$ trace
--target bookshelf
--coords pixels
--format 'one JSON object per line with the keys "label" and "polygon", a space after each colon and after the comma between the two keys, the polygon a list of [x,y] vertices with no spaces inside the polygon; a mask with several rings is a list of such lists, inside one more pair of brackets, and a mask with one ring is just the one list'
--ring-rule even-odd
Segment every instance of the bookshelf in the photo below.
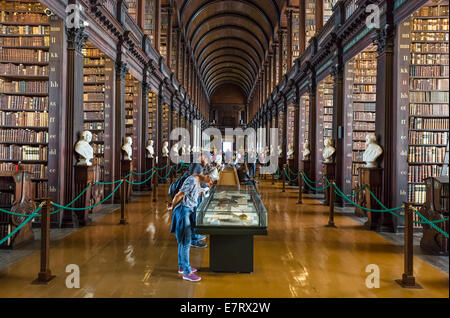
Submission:
{"label": "bookshelf", "polygon": [[287,70],[287,55],[288,57],[287,51],[288,47],[287,38],[287,32],[283,32],[283,47],[282,52],[283,56],[282,61],[282,70],[283,74],[282,75],[286,74]]}
{"label": "bookshelf", "polygon": [[311,38],[315,35],[315,0],[306,0],[306,7],[305,12],[306,20],[305,18],[306,34],[306,46],[308,46],[308,43]]}
{"label": "bookshelf", "polygon": [[137,8],[138,0],[126,0],[126,1],[128,5],[128,11],[131,17],[136,21],[137,21]]}
{"label": "bookshelf", "polygon": [[143,28],[144,34],[146,34],[150,39],[153,46],[154,46],[154,30],[155,12],[154,1],[152,0],[144,0],[144,24]]}
{"label": "bookshelf", "polygon": [[133,136],[133,128],[135,120],[135,115],[134,117],[135,109],[135,105],[137,104],[138,90],[138,81],[136,81],[132,75],[128,73],[125,78],[125,136]]}
{"label": "bookshelf", "polygon": [[0,172],[11,172],[20,169],[30,173],[32,184],[32,196],[36,201],[49,196],[48,175],[50,107],[51,102],[49,98],[50,88],[50,41],[52,34],[51,27],[56,19],[52,19],[45,14],[46,7],[36,1],[0,1]]}
{"label": "bookshelf", "polygon": [[299,14],[298,12],[294,12],[292,16],[292,31],[293,37],[292,42],[293,47],[292,48],[292,63],[298,58],[300,54],[299,47]]}
{"label": "bookshelf", "polygon": [[105,109],[106,61],[106,56],[98,49],[89,42],[85,42],[82,52],[84,57],[83,62],[83,111],[84,129],[89,130],[92,134],[92,140],[91,144],[94,151],[94,158],[92,164],[100,166],[100,181],[104,182],[105,152]]}
{"label": "bookshelf", "polygon": [[299,134],[300,142],[300,146],[303,152],[303,145],[304,141],[309,140],[309,116],[310,102],[309,95],[308,93],[304,93],[300,98],[300,129]]}
{"label": "bookshelf", "polygon": [[[285,118],[285,113],[284,111],[280,111],[278,115],[278,127],[279,145],[284,145],[285,144],[286,152],[287,152],[287,149],[288,145],[286,142],[286,145],[285,143],[284,136],[284,132],[286,128],[285,126],[284,128]],[[284,153],[283,155],[285,155]]]}
{"label": "bookshelf", "polygon": [[[347,167],[345,174],[346,184],[345,188],[348,192],[359,187],[359,168],[365,165],[362,158],[364,152],[366,148],[365,141],[368,134],[375,133],[376,105],[377,52],[375,45],[370,45],[349,61],[346,66],[346,95],[345,99],[347,117],[346,124],[348,134],[346,137],[346,153],[351,153],[351,165],[346,165]],[[347,168],[351,167],[351,171]]]}
{"label": "bookshelf", "polygon": [[425,195],[426,191],[424,182],[425,178],[441,176],[448,140],[449,120],[449,9],[448,1],[441,1],[434,5],[427,5],[414,12],[410,19],[410,43],[409,48],[410,54],[409,77],[409,127],[408,140],[408,201],[418,204],[423,204],[426,200]]}
{"label": "bookshelf", "polygon": [[148,95],[148,138],[152,140],[153,140],[155,144],[157,142],[156,138],[157,112],[157,95],[153,92],[150,91]]}
{"label": "bookshelf", "polygon": [[295,117],[295,106],[291,103],[290,103],[287,108],[287,128],[286,126],[287,132],[287,150],[289,146],[289,144],[293,144],[294,146],[294,137],[295,121],[294,123]]}
{"label": "bookshelf", "polygon": [[169,122],[170,110],[170,106],[167,104],[163,104],[162,107],[162,129],[161,131],[162,135],[162,139],[163,141],[167,141],[169,142],[170,133],[169,128]]}
{"label": "bookshelf", "polygon": [[324,140],[327,138],[332,138],[333,120],[333,77],[330,75],[317,84],[317,114],[318,118],[317,123],[317,141],[316,147],[319,159],[316,163],[317,180],[320,180],[322,175],[322,152],[324,148]]}
{"label": "bookshelf", "polygon": [[161,10],[161,28],[160,49],[160,55],[166,60],[167,52],[168,30],[168,16],[167,11],[165,11]]}
{"label": "bookshelf", "polygon": [[333,13],[332,10],[334,6],[337,2],[337,0],[324,0],[323,9],[323,19],[324,25],[325,25]]}

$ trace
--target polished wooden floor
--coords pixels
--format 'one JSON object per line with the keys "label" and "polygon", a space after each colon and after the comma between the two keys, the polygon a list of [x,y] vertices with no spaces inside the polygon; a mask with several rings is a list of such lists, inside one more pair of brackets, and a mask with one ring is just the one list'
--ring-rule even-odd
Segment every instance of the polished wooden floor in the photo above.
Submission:
{"label": "polished wooden floor", "polygon": [[[106,216],[92,225],[81,229],[51,246],[51,270],[57,277],[46,286],[29,284],[36,278],[39,267],[39,252],[31,255],[0,273],[0,297],[449,297],[448,275],[415,257],[415,276],[424,289],[419,290],[403,289],[393,281],[400,278],[403,271],[403,247],[396,246],[376,233],[364,230],[353,220],[344,216],[336,216],[337,229],[323,227],[327,222],[327,209],[314,200],[307,198],[302,206],[296,205],[297,193],[293,190],[282,193],[280,187],[264,182],[260,185],[263,200],[269,214],[269,228],[267,236],[255,237],[255,272],[251,274],[227,274],[208,272],[208,249],[191,249],[191,262],[194,267],[199,267],[202,281],[198,283],[183,281],[177,271],[177,244],[174,236],[169,233],[171,217],[165,208],[165,196],[168,187],[159,187],[160,201],[155,204],[146,196],[138,197],[129,205],[128,214],[129,225],[119,226],[119,212]],[[64,270],[68,264],[79,264],[81,275],[81,289],[67,289],[65,283],[67,274]],[[379,289],[368,289],[365,284],[367,274],[364,270],[368,264],[376,264],[380,267],[381,285]]]}

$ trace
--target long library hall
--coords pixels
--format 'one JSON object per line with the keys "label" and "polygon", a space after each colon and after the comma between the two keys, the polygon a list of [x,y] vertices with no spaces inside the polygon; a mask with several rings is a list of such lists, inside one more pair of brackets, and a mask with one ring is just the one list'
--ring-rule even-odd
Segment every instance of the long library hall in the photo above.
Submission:
{"label": "long library hall", "polygon": [[449,298],[449,0],[0,0],[0,298],[295,298]]}

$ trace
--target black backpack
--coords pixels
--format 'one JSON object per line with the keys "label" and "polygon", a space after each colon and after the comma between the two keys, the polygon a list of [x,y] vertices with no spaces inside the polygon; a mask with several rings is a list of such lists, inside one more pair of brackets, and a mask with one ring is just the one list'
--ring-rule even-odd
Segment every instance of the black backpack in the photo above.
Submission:
{"label": "black backpack", "polygon": [[172,200],[179,191],[184,183],[184,182],[189,176],[189,175],[186,171],[183,175],[176,180],[170,185],[168,193]]}

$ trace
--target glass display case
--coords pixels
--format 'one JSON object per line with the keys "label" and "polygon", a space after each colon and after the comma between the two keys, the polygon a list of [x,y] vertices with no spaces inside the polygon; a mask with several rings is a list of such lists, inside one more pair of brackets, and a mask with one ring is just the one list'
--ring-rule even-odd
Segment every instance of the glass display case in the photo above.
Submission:
{"label": "glass display case", "polygon": [[256,190],[250,186],[228,186],[218,185],[212,191],[209,197],[205,200],[199,208],[197,214],[197,225],[198,229],[209,228],[213,230],[218,230],[230,228],[238,228],[252,230],[260,230],[257,234],[266,234],[267,228],[267,213]]}
{"label": "glass display case", "polygon": [[199,234],[210,234],[210,270],[216,272],[242,272],[246,273],[253,272],[253,235],[267,235],[267,212],[255,188],[251,186],[227,185],[217,185],[212,189],[208,198],[203,201],[198,210],[196,216],[196,232]]}

